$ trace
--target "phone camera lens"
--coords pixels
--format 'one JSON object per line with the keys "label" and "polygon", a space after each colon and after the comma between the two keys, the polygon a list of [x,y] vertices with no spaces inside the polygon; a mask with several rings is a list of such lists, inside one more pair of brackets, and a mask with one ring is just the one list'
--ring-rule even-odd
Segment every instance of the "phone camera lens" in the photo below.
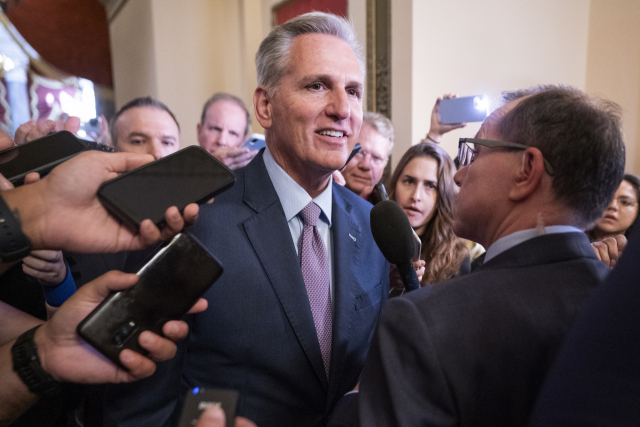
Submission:
{"label": "phone camera lens", "polygon": [[122,345],[131,335],[135,331],[137,324],[133,321],[129,321],[122,325],[118,331],[114,336],[112,340],[114,344],[118,345]]}

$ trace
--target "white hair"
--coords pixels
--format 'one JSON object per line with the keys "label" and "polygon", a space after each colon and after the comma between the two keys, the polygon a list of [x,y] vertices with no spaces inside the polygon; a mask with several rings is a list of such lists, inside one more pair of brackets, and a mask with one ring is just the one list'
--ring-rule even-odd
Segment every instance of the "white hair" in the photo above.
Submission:
{"label": "white hair", "polygon": [[363,78],[365,77],[366,67],[362,48],[358,42],[352,25],[344,18],[335,15],[319,12],[311,12],[292,19],[274,28],[261,44],[255,58],[257,71],[258,83],[269,90],[273,90],[278,86],[288,64],[290,48],[293,39],[299,35],[308,34],[325,34],[338,37],[349,45],[355,54],[359,63]]}

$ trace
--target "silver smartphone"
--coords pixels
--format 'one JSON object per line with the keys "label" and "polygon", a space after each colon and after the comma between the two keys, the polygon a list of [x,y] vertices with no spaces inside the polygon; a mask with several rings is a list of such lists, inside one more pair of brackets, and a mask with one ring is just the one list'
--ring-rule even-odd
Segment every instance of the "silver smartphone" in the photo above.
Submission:
{"label": "silver smartphone", "polygon": [[447,98],[441,100],[439,109],[441,122],[445,124],[476,122],[484,121],[489,112],[489,100],[486,94],[459,98]]}
{"label": "silver smartphone", "polygon": [[421,241],[415,230],[412,229],[415,241],[414,254],[413,252],[412,262],[416,262],[416,261],[420,260],[421,252]]}

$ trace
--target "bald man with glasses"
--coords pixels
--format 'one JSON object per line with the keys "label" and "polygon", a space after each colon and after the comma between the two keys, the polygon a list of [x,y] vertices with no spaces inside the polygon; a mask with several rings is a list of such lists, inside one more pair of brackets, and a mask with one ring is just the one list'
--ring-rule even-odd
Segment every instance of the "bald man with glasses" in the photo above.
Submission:
{"label": "bald man with glasses", "polygon": [[487,118],[475,138],[460,139],[458,160],[462,164],[454,179],[460,188],[454,225],[456,235],[478,242],[488,248],[484,264],[470,274],[418,290],[389,301],[382,312],[361,377],[359,397],[349,396],[342,403],[333,425],[355,424],[338,422],[355,411],[354,399],[359,401],[359,424],[363,426],[519,426],[527,424],[535,398],[568,330],[608,270],[596,257],[583,230],[602,213],[623,176],[625,155],[620,125],[620,110],[615,104],[591,98],[575,89],[551,86],[504,94],[506,103]]}

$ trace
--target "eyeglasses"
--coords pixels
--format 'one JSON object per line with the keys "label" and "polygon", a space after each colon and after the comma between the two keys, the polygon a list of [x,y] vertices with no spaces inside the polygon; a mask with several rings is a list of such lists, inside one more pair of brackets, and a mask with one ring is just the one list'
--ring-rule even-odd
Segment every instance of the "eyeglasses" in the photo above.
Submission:
{"label": "eyeglasses", "polygon": [[362,149],[354,156],[358,161],[362,161],[368,154],[371,158],[371,161],[372,165],[377,166],[381,166],[386,163],[388,158],[386,158],[380,157],[368,151]]}
{"label": "eyeglasses", "polygon": [[[474,161],[478,151],[475,149],[475,145],[481,145],[490,148],[495,148],[500,147],[525,150],[531,147],[521,144],[509,142],[488,140],[472,138],[460,138],[459,143],[458,160],[461,166],[468,166]],[[547,160],[543,158],[544,166],[546,171],[549,175],[553,175],[553,168]]]}
{"label": "eyeglasses", "polygon": [[637,202],[637,201],[631,198],[624,196],[620,196],[618,197],[613,199],[611,202],[616,201],[618,205],[621,209],[630,209],[634,207]]}

